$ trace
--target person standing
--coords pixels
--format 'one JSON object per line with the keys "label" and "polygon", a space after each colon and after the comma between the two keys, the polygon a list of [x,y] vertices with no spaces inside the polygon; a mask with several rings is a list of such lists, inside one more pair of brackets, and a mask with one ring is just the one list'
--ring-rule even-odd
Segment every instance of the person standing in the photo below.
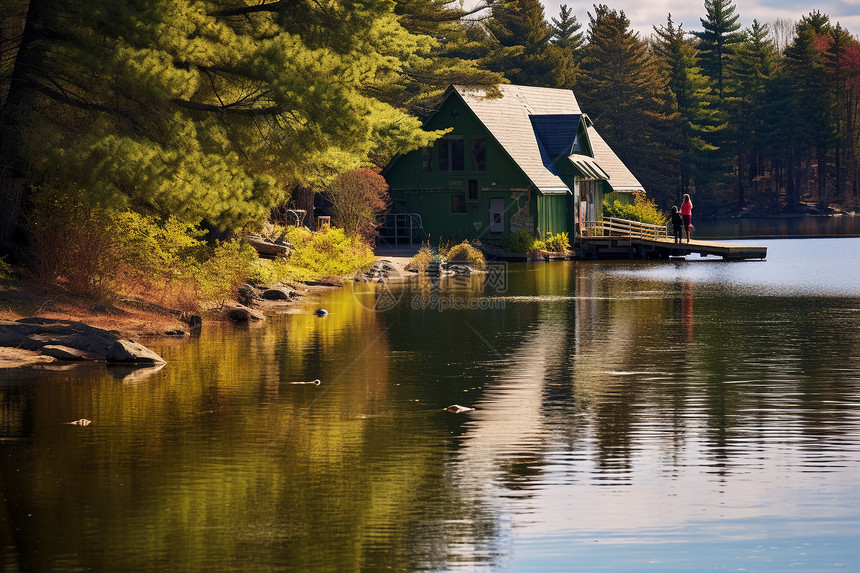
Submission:
{"label": "person standing", "polygon": [[688,244],[690,241],[690,229],[691,223],[692,203],[689,194],[684,194],[680,210],[680,213],[683,220],[683,224]]}
{"label": "person standing", "polygon": [[671,220],[673,227],[674,241],[676,244],[681,242],[682,238],[682,233],[683,221],[679,211],[677,207],[673,205],[671,211]]}

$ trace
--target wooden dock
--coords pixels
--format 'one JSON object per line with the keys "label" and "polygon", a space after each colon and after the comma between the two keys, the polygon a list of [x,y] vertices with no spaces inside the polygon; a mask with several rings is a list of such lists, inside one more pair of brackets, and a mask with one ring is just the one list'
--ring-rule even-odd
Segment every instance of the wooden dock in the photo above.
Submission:
{"label": "wooden dock", "polygon": [[718,256],[725,260],[738,260],[765,259],[767,255],[767,246],[741,245],[692,240],[677,245],[672,238],[660,239],[646,239],[637,237],[604,236],[600,237],[581,237],[579,248],[581,257],[589,259],[605,259],[618,258],[641,259],[681,257],[693,254],[701,256]]}
{"label": "wooden dock", "polygon": [[732,261],[756,259],[766,259],[768,247],[760,246],[731,244],[708,241],[693,240],[689,242],[675,243],[673,238],[668,237],[666,226],[651,225],[624,220],[608,218],[601,221],[586,224],[584,234],[576,240],[580,258],[601,259],[621,258],[642,259],[681,257],[693,254],[701,256],[717,256]]}

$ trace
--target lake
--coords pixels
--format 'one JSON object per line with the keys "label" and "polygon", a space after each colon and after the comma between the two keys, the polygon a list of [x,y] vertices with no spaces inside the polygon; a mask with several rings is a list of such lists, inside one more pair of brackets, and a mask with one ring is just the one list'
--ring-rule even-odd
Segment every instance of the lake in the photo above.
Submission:
{"label": "lake", "polygon": [[[93,364],[0,372],[0,571],[423,571],[857,571],[860,558],[860,238],[752,240],[769,248],[766,261],[725,262],[691,256],[684,260],[492,264],[486,275],[393,285],[357,285],[325,293],[295,314],[279,316],[258,327],[207,327],[198,339],[149,341],[169,363],[159,370],[138,370]],[[452,403],[476,408],[460,415],[442,411]],[[80,417],[94,421],[87,428],[65,424]],[[325,318],[310,314],[318,306],[330,311]]]}

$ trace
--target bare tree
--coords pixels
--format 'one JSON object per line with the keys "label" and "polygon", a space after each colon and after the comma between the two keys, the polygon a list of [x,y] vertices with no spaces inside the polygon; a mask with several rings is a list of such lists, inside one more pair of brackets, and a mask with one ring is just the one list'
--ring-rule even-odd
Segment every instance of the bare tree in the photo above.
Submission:
{"label": "bare tree", "polygon": [[778,53],[782,54],[787,46],[790,44],[794,36],[796,23],[790,19],[784,18],[777,18],[769,27],[774,45]]}

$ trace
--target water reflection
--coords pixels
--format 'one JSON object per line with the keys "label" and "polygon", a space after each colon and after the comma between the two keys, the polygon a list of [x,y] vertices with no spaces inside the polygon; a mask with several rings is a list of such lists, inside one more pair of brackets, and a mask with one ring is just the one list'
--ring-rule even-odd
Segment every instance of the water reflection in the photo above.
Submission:
{"label": "water reflection", "polygon": [[[132,380],[99,364],[56,370],[0,372],[0,477],[6,503],[0,510],[0,564],[3,570],[285,569],[289,570],[562,569],[574,561],[584,569],[642,570],[656,563],[687,570],[691,553],[704,565],[781,570],[798,563],[814,570],[842,558],[860,530],[860,497],[855,486],[860,447],[857,397],[860,393],[860,298],[853,294],[781,295],[745,282],[749,267],[779,267],[772,249],[766,264],[695,264],[561,263],[510,266],[503,285],[478,278],[421,282],[389,291],[373,284],[329,293],[302,314],[286,316],[260,328],[216,328],[189,342],[160,341],[155,347],[169,364]],[[441,411],[453,402],[477,408],[462,416]],[[78,417],[94,420],[86,429],[63,424]],[[330,311],[323,319],[310,314],[318,305]],[[396,298],[382,313],[380,297]],[[292,384],[318,379],[321,385]]]}

